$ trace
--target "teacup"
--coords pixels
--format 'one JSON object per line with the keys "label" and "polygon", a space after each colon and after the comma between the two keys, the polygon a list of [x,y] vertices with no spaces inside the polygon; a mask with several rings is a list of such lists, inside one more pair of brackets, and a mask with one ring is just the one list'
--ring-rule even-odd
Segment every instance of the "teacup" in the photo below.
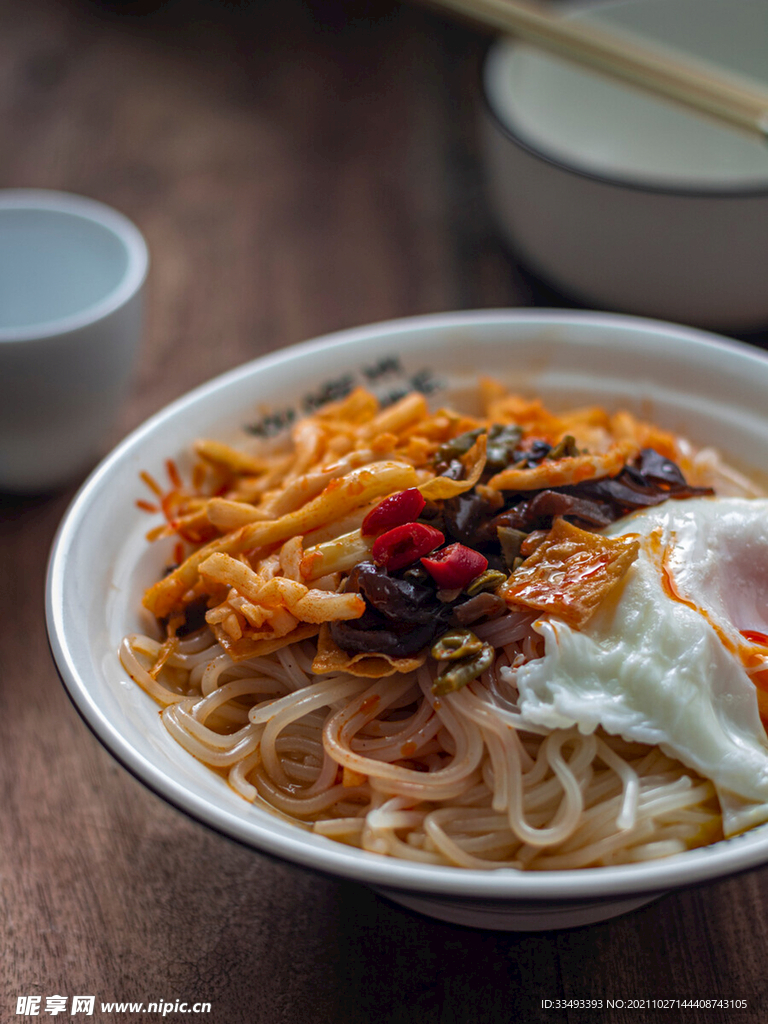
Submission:
{"label": "teacup", "polygon": [[0,491],[39,492],[65,484],[87,468],[105,446],[117,409],[131,378],[141,332],[142,294],[148,266],[148,250],[140,231],[123,215],[99,202],[66,193],[34,189],[0,190]]}

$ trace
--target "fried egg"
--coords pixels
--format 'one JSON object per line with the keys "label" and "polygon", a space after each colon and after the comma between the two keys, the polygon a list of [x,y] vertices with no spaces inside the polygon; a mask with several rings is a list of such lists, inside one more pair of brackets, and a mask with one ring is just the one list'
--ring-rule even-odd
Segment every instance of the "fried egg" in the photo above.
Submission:
{"label": "fried egg", "polygon": [[[513,671],[522,716],[533,725],[593,732],[598,727],[629,740],[653,744],[712,781],[720,799],[726,836],[768,821],[768,741],[757,704],[761,688],[768,693],[768,511],[768,499],[704,497],[667,502],[632,514],[602,531],[609,537],[633,534],[641,541],[638,556],[622,581],[581,628],[574,628],[554,616],[542,615],[533,626],[544,639],[544,655]],[[763,711],[768,714],[768,703],[763,696]]]}

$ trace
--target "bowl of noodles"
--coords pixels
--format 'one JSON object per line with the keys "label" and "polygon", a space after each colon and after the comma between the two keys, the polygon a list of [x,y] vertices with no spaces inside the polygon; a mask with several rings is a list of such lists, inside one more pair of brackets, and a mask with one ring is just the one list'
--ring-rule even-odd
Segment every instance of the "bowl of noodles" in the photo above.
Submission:
{"label": "bowl of noodles", "polygon": [[341,332],[242,366],[179,399],[129,436],[92,474],[72,503],[52,548],[47,587],[48,632],[56,664],[73,702],[96,736],[129,771],[168,802],[232,839],[305,867],[363,883],[412,909],[459,924],[515,930],[567,927],[608,919],[674,889],[758,866],[768,860],[768,600],[768,504],[761,480],[768,463],[768,359],[750,347],[663,322],[595,313],[523,310],[433,315]]}

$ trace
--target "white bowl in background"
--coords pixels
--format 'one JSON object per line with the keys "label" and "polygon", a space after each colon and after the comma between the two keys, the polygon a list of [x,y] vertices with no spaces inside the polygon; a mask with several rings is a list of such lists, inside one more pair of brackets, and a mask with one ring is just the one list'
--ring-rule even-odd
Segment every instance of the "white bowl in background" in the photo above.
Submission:
{"label": "white bowl in background", "polygon": [[190,443],[200,435],[244,441],[243,426],[271,412],[275,424],[316,394],[330,378],[365,383],[375,378],[379,389],[389,390],[414,381],[433,388],[435,402],[458,401],[470,395],[480,371],[563,407],[587,401],[634,410],[705,445],[718,444],[726,454],[749,459],[757,469],[768,470],[768,358],[750,347],[670,324],[605,314],[520,310],[433,315],[346,331],[288,349],[236,369],[181,398],[136,430],[96,469],[75,498],[61,526],[51,554],[47,588],[47,621],[52,653],[69,694],[88,725],[116,758],[149,788],[200,822],[253,848],[332,875],[364,883],[407,906],[448,921],[493,929],[533,930],[573,926],[606,919],[646,903],[666,891],[768,863],[768,826],[670,859],[614,867],[552,872],[478,871],[410,863],[358,850],[306,831],[243,801],[223,780],[176,744],[162,725],[157,706],[127,675],[116,656],[121,637],[144,626],[140,606],[142,590],[160,576],[174,544],[147,545],[144,534],[154,522],[136,508],[135,499],[144,496],[140,470],[162,477],[168,456],[188,467]]}
{"label": "white bowl in background", "polygon": [[131,379],[141,337],[143,290],[148,268],[148,249],[140,232],[125,216],[100,202],[67,193],[37,189],[0,189],[0,491],[38,492],[62,485],[92,466],[105,449],[104,442]]}
{"label": "white bowl in background", "polygon": [[[525,263],[540,276],[587,305],[743,332],[768,324],[768,290],[764,282],[768,254],[768,145],[655,97],[515,41],[502,38],[490,47],[484,69],[485,106],[482,133],[490,196],[502,234]],[[572,16],[624,31],[629,30],[763,82],[768,81],[768,3],[751,0],[613,0],[565,8]]]}

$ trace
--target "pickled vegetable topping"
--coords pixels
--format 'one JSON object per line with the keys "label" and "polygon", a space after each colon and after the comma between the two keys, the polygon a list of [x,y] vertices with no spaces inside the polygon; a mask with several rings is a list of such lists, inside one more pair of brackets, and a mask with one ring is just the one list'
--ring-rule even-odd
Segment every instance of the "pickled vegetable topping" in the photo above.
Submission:
{"label": "pickled vegetable topping", "polygon": [[[483,428],[467,432],[440,446],[437,450],[435,458],[435,466],[438,473],[442,475],[457,471],[457,461],[471,449],[483,434],[487,434],[486,465],[488,470],[497,471],[503,469],[519,456],[518,449],[523,436],[523,431],[519,426],[494,424],[487,431]],[[542,457],[550,450],[550,446],[545,444]],[[458,468],[462,468],[459,461]]]}
{"label": "pickled vegetable topping", "polygon": [[493,646],[480,640],[470,629],[459,627],[446,632],[434,643],[430,651],[431,656],[442,665],[432,689],[434,694],[441,695],[459,690],[480,676],[494,662],[495,654]]}
{"label": "pickled vegetable topping", "polygon": [[[448,630],[476,628],[512,608],[555,611],[574,623],[584,622],[625,571],[633,555],[596,534],[628,513],[664,502],[712,493],[689,485],[675,460],[696,469],[687,449],[675,436],[624,411],[613,413],[598,407],[575,408],[559,416],[538,400],[509,393],[501,384],[486,380],[479,382],[480,416],[443,408],[431,412],[423,395],[412,392],[387,408],[363,388],[294,425],[293,452],[246,456],[218,442],[200,440],[192,480],[187,485],[172,462],[166,467],[171,490],[142,474],[158,503],[138,502],[148,511],[162,511],[167,521],[150,532],[152,538],[174,537],[174,566],[145,592],[144,603],[173,641],[206,626],[234,660],[245,660],[317,634],[324,668],[376,675],[412,670]],[[461,687],[482,673],[489,651],[464,646],[461,659],[442,658],[441,692]]]}
{"label": "pickled vegetable topping", "polygon": [[[637,549],[633,540],[609,540],[594,532],[639,508],[655,505],[672,498],[685,498],[712,493],[709,489],[691,487],[675,463],[653,449],[644,449],[614,477],[587,480],[578,484],[503,494],[481,483],[499,470],[498,459],[513,458],[518,469],[541,467],[550,459],[574,458],[578,453],[570,434],[556,445],[529,440],[522,442],[520,429],[511,427],[469,432],[438,448],[434,467],[445,471],[445,497],[425,500],[419,488],[409,488],[381,501],[367,516],[361,532],[374,535],[383,529],[372,545],[372,561],[355,567],[345,588],[363,595],[367,611],[357,620],[334,622],[330,628],[333,641],[350,653],[380,652],[394,658],[414,656],[451,624],[460,627],[500,614],[505,608],[552,612],[577,627],[586,621],[631,565]],[[454,682],[477,677],[467,668],[449,677]],[[494,461],[478,471],[487,451]],[[461,480],[466,472],[473,482]]]}
{"label": "pickled vegetable topping", "polygon": [[[508,607],[557,614],[575,627],[586,621],[631,565],[638,546],[631,540],[610,541],[595,533],[633,511],[669,500],[709,494],[711,490],[689,486],[678,466],[661,452],[639,445],[636,421],[626,413],[607,418],[611,442],[597,455],[567,432],[538,437],[516,424],[496,424],[467,431],[438,446],[432,459],[436,478],[385,497],[368,513],[361,527],[362,537],[374,537],[371,561],[354,569],[345,587],[364,596],[367,611],[360,619],[333,623],[329,630],[337,646],[350,653],[381,652],[392,657],[414,656],[452,624],[457,629],[500,614]],[[462,669],[441,672],[441,693],[461,687],[484,670],[487,651],[462,657]]]}

